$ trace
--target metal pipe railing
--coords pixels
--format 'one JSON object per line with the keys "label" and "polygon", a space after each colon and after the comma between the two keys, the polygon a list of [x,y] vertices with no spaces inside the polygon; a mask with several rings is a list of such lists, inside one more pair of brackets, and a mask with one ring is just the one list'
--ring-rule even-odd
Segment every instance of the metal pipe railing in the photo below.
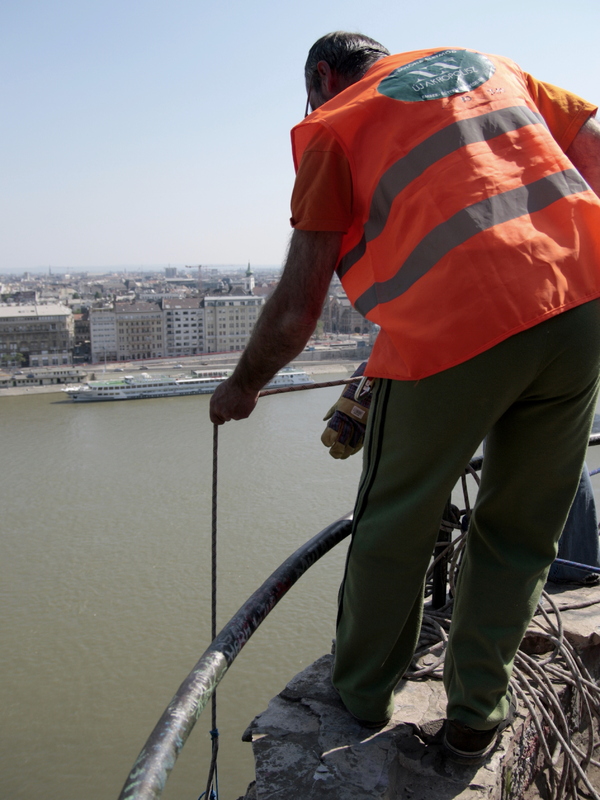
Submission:
{"label": "metal pipe railing", "polygon": [[224,627],[204,653],[178,690],[147,740],[124,785],[118,800],[154,800],[161,797],[168,776],[195,723],[231,664],[254,632],[278,602],[305,572],[320,558],[351,533],[352,515],[348,514],[320,532],[291,555],[252,595]]}
{"label": "metal pipe railing", "polygon": [[[161,797],[167,778],[193,727],[229,667],[251,636],[278,602],[306,571],[320,558],[351,533],[352,515],[348,514],[320,532],[291,555],[244,604],[225,626],[204,653],[188,676],[183,682],[147,740],[124,785],[118,800],[157,800]],[[475,456],[469,466],[476,471],[481,469],[483,456]],[[588,442],[590,446],[600,445],[600,434],[593,434]]]}

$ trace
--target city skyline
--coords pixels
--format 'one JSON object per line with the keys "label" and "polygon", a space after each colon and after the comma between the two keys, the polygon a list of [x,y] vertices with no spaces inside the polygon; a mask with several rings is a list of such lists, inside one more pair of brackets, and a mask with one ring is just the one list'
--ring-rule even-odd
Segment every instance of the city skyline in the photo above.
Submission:
{"label": "city skyline", "polygon": [[[13,276],[21,278],[28,273],[36,276],[55,276],[86,273],[92,275],[121,274],[137,274],[142,273],[163,274],[165,270],[173,268],[186,273],[197,271],[199,266],[202,270],[211,271],[216,269],[219,273],[231,271],[245,271],[251,262],[231,264],[227,263],[191,265],[181,264],[121,264],[80,266],[76,265],[67,267],[59,265],[36,266],[26,269],[0,272],[0,279],[6,279]],[[252,271],[266,271],[281,270],[281,264],[250,264]]]}

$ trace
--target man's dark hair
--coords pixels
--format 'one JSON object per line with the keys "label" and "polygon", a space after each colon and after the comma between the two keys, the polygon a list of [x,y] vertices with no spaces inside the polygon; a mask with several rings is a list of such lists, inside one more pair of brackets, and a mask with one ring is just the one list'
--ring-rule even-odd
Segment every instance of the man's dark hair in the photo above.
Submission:
{"label": "man's dark hair", "polygon": [[326,61],[332,70],[348,79],[357,80],[362,77],[372,64],[381,58],[390,54],[388,50],[378,42],[362,34],[337,31],[326,35],[317,40],[310,49],[305,66],[305,79],[307,90],[314,86],[317,65],[319,61]]}

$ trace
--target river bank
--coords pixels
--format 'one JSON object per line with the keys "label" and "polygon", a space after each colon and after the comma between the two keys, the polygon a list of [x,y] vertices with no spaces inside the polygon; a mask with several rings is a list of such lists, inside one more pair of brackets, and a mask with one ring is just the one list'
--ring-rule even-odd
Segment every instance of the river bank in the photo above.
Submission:
{"label": "river bank", "polygon": [[[360,362],[356,361],[322,362],[318,363],[312,362],[292,361],[294,367],[305,371],[312,377],[324,374],[339,374],[341,379],[347,375],[352,374]],[[61,392],[64,388],[64,384],[52,384],[40,386],[32,385],[0,388],[0,397],[35,395]],[[91,380],[93,374],[96,380],[115,378],[124,374],[122,369],[109,369],[105,371],[89,369],[87,380]],[[159,368],[151,367],[145,371],[156,374],[170,374],[183,375],[181,370],[176,371],[171,367]],[[211,369],[228,368],[233,368],[232,364],[220,365],[211,363]]]}

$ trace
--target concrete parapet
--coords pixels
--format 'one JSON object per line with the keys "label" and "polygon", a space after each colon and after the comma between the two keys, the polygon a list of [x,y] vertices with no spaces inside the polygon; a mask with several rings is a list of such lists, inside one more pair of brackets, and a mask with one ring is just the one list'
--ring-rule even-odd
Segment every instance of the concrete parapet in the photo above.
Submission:
{"label": "concrete parapet", "polygon": [[318,660],[294,678],[288,685],[253,722],[244,735],[244,739],[252,741],[256,771],[256,783],[252,790],[257,800],[274,800],[278,798],[327,798],[333,800],[390,800],[395,797],[410,800],[449,800],[453,798],[468,800],[500,798],[500,793],[495,791],[501,759],[506,752],[505,740],[510,741],[510,732],[504,735],[503,743],[483,768],[460,767],[445,760],[439,740],[445,705],[445,695],[441,681],[404,681],[398,689],[395,713],[387,727],[375,732],[364,728],[350,717],[330,684],[331,655]]}
{"label": "concrete parapet", "polygon": [[[325,655],[294,677],[286,687],[248,727],[243,738],[252,743],[255,761],[256,779],[242,800],[272,800],[301,798],[305,800],[460,800],[521,800],[547,796],[544,790],[547,782],[542,773],[544,762],[539,732],[522,704],[515,722],[502,735],[499,745],[485,763],[477,767],[457,765],[446,757],[441,741],[446,699],[442,683],[438,678],[402,681],[397,688],[395,713],[389,724],[380,731],[367,730],[352,718],[344,708],[330,681],[332,655]],[[600,605],[564,611],[565,634],[597,677],[600,624]],[[561,587],[550,590],[559,606],[571,606],[595,600],[600,588]],[[577,729],[578,712],[568,685],[556,685],[556,691],[565,714]],[[535,652],[538,645],[533,632],[524,642],[524,651]],[[595,788],[595,776],[587,775]]]}

